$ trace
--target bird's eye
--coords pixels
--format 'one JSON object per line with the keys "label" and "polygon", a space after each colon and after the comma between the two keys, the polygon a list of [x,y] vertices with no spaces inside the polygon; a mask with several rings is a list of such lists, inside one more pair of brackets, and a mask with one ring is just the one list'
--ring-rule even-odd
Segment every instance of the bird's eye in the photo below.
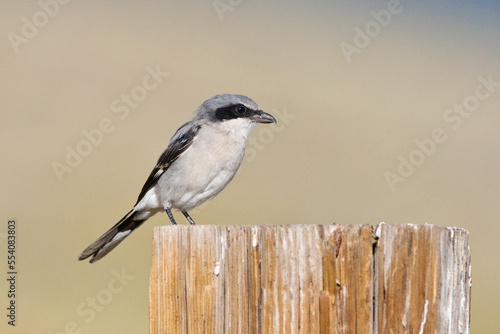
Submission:
{"label": "bird's eye", "polygon": [[244,106],[237,106],[235,109],[237,115],[243,115],[247,110],[248,109]]}

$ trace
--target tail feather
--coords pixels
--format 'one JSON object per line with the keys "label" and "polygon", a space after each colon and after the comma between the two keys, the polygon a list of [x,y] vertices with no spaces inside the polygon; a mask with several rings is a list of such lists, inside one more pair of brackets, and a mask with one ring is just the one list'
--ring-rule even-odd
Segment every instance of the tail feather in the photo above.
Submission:
{"label": "tail feather", "polygon": [[145,217],[143,213],[132,210],[117,223],[89,246],[78,256],[78,260],[83,260],[91,256],[90,263],[97,261],[106,255],[118,245],[122,241],[136,229],[144,223],[149,217]]}

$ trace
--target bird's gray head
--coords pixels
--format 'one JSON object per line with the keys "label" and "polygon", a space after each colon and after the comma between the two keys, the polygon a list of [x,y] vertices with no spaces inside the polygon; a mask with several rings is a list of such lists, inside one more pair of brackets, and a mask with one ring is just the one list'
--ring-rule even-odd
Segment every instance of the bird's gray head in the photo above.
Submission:
{"label": "bird's gray head", "polygon": [[254,101],[248,97],[243,95],[224,94],[220,95],[217,95],[205,101],[196,112],[196,117],[200,119],[206,119],[213,122],[224,122],[232,120],[247,120],[249,125],[255,123],[276,123],[276,119],[271,115],[262,111]]}

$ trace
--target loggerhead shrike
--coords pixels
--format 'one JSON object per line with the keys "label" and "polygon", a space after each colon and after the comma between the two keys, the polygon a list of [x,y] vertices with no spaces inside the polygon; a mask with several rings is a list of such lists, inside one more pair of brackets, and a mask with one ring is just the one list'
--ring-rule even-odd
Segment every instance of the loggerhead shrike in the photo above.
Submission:
{"label": "loggerhead shrike", "polygon": [[190,224],[196,224],[187,212],[220,193],[231,180],[238,169],[244,156],[247,137],[256,123],[276,123],[276,119],[271,115],[262,111],[252,99],[242,95],[222,94],[207,100],[198,108],[193,119],[181,126],[173,136],[166,150],[161,154],[156,165],[146,181],[132,210],[128,213],[115,225],[82,252],[78,257],[81,261],[91,256],[90,263],[95,262],[113,250],[116,246],[149,218],[158,212],[165,210],[172,224],[177,224],[170,209],[175,208],[182,212]]}

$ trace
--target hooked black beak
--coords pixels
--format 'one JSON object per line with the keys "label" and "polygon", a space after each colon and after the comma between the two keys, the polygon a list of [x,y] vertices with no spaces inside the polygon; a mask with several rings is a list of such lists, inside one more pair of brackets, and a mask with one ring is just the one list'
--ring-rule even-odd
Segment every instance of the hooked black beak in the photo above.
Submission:
{"label": "hooked black beak", "polygon": [[265,112],[261,110],[258,110],[249,118],[253,121],[259,123],[277,123],[277,121],[272,115]]}

